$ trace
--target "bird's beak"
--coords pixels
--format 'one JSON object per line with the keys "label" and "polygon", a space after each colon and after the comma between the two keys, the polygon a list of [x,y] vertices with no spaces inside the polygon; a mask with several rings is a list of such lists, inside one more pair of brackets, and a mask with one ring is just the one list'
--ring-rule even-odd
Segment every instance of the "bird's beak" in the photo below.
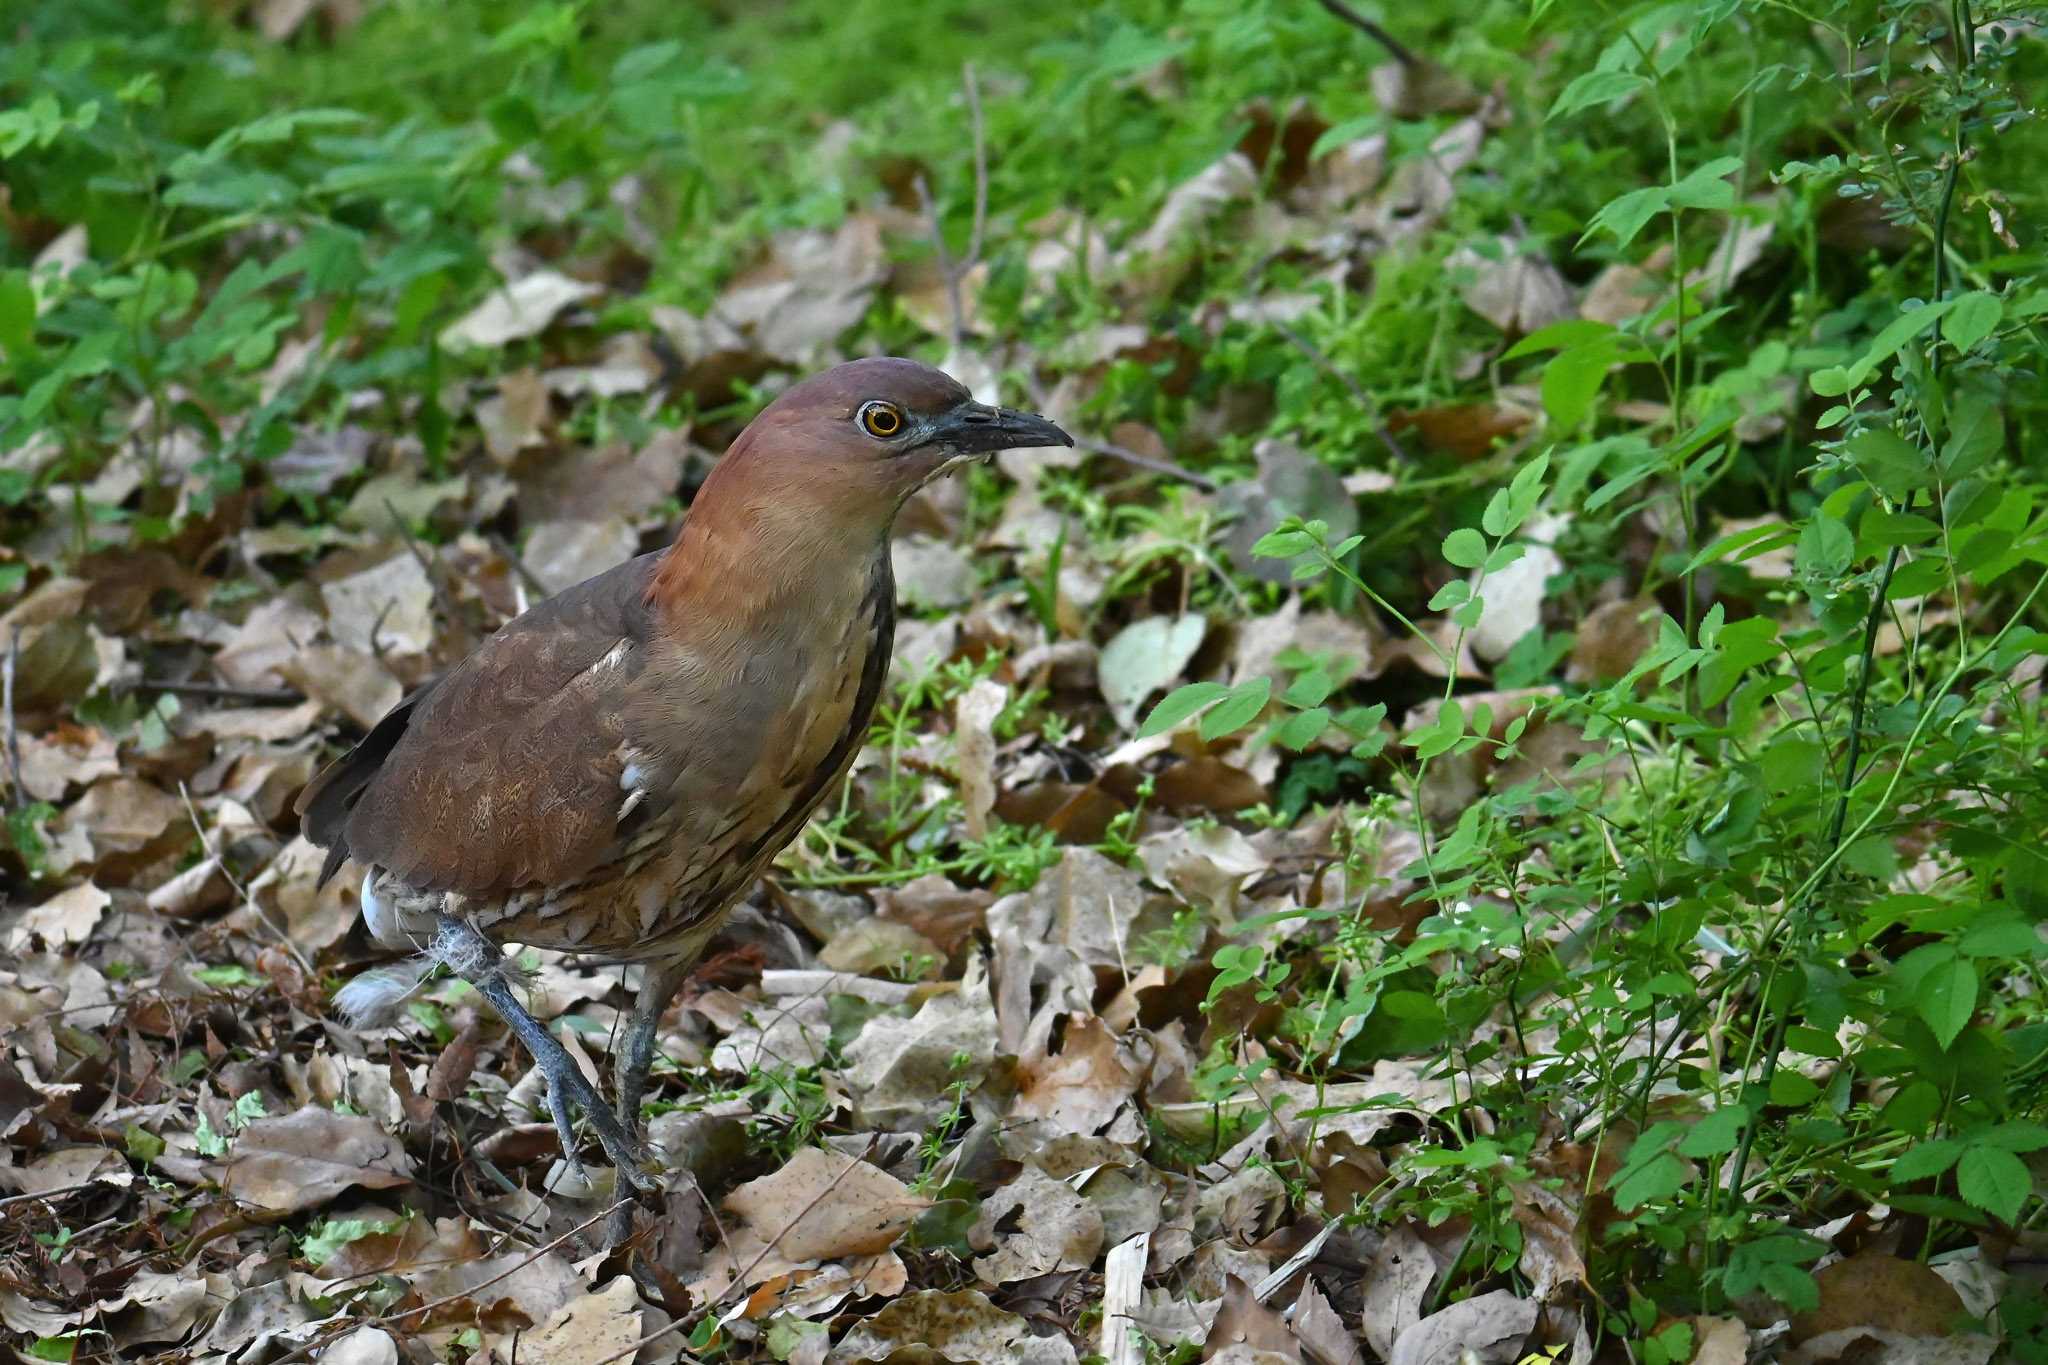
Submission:
{"label": "bird's beak", "polygon": [[1011,448],[1075,445],[1073,438],[1056,424],[1039,415],[969,401],[959,405],[935,421],[927,441],[961,456],[985,455]]}

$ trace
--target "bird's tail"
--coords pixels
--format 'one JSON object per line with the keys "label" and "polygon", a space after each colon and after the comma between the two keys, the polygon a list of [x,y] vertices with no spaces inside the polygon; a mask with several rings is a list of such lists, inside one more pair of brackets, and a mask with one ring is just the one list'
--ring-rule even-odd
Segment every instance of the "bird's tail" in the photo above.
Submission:
{"label": "bird's tail", "polygon": [[349,1028],[359,1030],[383,1026],[394,1020],[404,1002],[416,992],[439,960],[429,951],[400,964],[366,971],[346,983],[335,995],[334,1008]]}

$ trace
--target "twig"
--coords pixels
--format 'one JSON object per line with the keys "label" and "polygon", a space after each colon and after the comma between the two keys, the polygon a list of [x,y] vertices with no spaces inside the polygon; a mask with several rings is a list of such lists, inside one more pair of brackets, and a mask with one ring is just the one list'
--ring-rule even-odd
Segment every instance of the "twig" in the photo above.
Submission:
{"label": "twig", "polygon": [[1315,344],[1283,323],[1276,320],[1269,323],[1281,336],[1300,350],[1322,371],[1342,385],[1372,421],[1377,435],[1393,457],[1405,462],[1410,458],[1388,427],[1378,419],[1376,404],[1360,384],[1340,368]]}
{"label": "twig", "polygon": [[506,540],[494,531],[487,535],[488,543],[500,554],[536,601],[549,597],[552,593],[539,578],[528,568]]}
{"label": "twig", "polygon": [[145,678],[135,685],[135,690],[159,692],[255,703],[290,704],[305,701],[306,695],[294,689],[249,688],[202,682]]}
{"label": "twig", "polygon": [[972,223],[969,242],[961,270],[962,276],[980,260],[984,240],[988,197],[988,176],[983,113],[977,76],[972,63],[963,63],[963,82],[970,113],[973,148],[974,181],[975,185]]}
{"label": "twig", "polygon": [[0,666],[0,691],[4,691],[5,748],[11,784],[9,802],[10,811],[18,812],[26,805],[26,794],[22,778],[14,699],[14,688],[21,629],[17,626],[11,629],[4,660],[4,666]]}
{"label": "twig", "polygon": [[1214,491],[1218,486],[1215,481],[1169,461],[1148,456],[1115,443],[1078,435],[1074,440],[1077,447],[1093,453],[1109,456],[1132,465],[1162,473],[1180,479],[1206,491]]}
{"label": "twig", "polygon": [[972,63],[963,64],[963,80],[970,116],[973,150],[974,192],[972,224],[966,254],[955,260],[946,243],[936,203],[923,174],[917,177],[915,185],[947,296],[951,347],[957,354],[964,346],[966,333],[963,282],[979,261],[985,233],[988,189],[988,177],[983,114],[977,78]]}
{"label": "twig", "polygon": [[450,628],[467,633],[452,597],[439,573],[436,560],[426,552],[407,528],[392,502],[386,497],[384,504],[398,533],[427,578],[432,593]]}
{"label": "twig", "polygon": [[223,850],[205,828],[185,783],[181,779],[179,789],[193,828],[207,854],[243,901],[277,938],[310,979],[318,976],[314,966],[286,932],[271,920],[267,912],[253,899],[246,886],[230,867]]}
{"label": "twig", "polygon": [[1382,26],[1353,9],[1341,0],[1317,0],[1321,7],[1336,18],[1368,35],[1383,46],[1404,67],[1414,68],[1420,64],[1420,59],[1396,39]]}

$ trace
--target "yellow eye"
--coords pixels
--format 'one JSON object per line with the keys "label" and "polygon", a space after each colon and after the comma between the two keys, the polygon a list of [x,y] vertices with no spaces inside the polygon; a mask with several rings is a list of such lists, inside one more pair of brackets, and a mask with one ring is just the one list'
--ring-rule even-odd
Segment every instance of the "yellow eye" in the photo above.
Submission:
{"label": "yellow eye", "polygon": [[862,406],[858,414],[858,420],[867,433],[881,439],[893,438],[904,430],[904,419],[900,410],[890,403],[879,401],[872,401]]}

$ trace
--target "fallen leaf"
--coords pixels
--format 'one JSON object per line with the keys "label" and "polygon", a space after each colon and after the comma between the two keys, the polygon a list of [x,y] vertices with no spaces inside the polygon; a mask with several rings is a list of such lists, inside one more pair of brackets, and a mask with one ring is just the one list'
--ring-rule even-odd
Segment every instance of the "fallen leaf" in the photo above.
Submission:
{"label": "fallen leaf", "polygon": [[1205,1339],[1202,1358],[1207,1362],[1225,1358],[1224,1353],[1231,1350],[1258,1352],[1288,1362],[1302,1361],[1301,1346],[1280,1313],[1260,1303],[1246,1282],[1233,1275],[1225,1280],[1222,1305],[1211,1325]]}
{"label": "fallen leaf", "polygon": [[18,956],[26,952],[32,943],[38,941],[53,947],[84,942],[98,924],[112,897],[89,881],[67,889],[31,908],[7,933],[6,952]]}
{"label": "fallen leaf", "polygon": [[988,832],[988,818],[996,799],[994,723],[1009,701],[1009,689],[991,679],[978,680],[956,700],[954,734],[964,825],[970,838],[984,839]]}
{"label": "fallen leaf", "polygon": [[833,1150],[805,1147],[775,1173],[739,1186],[724,1201],[725,1208],[745,1221],[745,1227],[790,1260],[821,1260],[879,1253],[892,1245],[931,1201],[913,1194],[901,1181],[872,1165]]}
{"label": "fallen leaf", "polygon": [[1077,1356],[1063,1335],[1036,1336],[1023,1317],[997,1307],[978,1289],[956,1291],[916,1290],[894,1299],[873,1316],[852,1326],[827,1358],[842,1365],[917,1359],[922,1351],[939,1360],[972,1365],[1073,1365]]}
{"label": "fallen leaf", "polygon": [[1539,1305],[1505,1290],[1498,1290],[1453,1304],[1404,1330],[1389,1353],[1389,1365],[1462,1365],[1473,1360],[1482,1365],[1505,1365],[1519,1359],[1523,1342],[1536,1325]]}
{"label": "fallen leaf", "polygon": [[1460,291],[1466,305],[1503,332],[1514,335],[1530,333],[1574,315],[1572,293],[1559,272],[1551,263],[1514,239],[1501,236],[1486,251],[1470,246],[1460,248],[1447,259],[1443,268],[1455,278],[1470,276]]}
{"label": "fallen leaf", "polygon": [[531,527],[520,553],[520,561],[548,593],[556,593],[628,560],[638,552],[639,538],[631,525],[623,519],[614,518],[601,521],[567,520],[541,522]]}
{"label": "fallen leaf", "polygon": [[551,269],[540,269],[493,290],[478,306],[440,332],[439,343],[447,349],[494,348],[541,333],[567,308],[602,292],[598,286],[578,281]]}
{"label": "fallen leaf", "polygon": [[1178,679],[1206,636],[1207,620],[1195,612],[1173,617],[1151,615],[1124,628],[1102,648],[1097,667],[1100,690],[1120,726],[1127,730],[1135,728],[1138,709],[1152,694]]}
{"label": "fallen leaf", "polygon": [[1918,1262],[1869,1251],[1835,1262],[1815,1272],[1814,1278],[1821,1298],[1817,1308],[1793,1316],[1790,1336],[1795,1345],[1849,1327],[1868,1327],[1912,1337],[1946,1336],[1966,1313],[1959,1293],[1933,1269]]}
{"label": "fallen leaf", "polygon": [[629,1276],[620,1275],[598,1290],[562,1305],[534,1330],[520,1335],[518,1351],[548,1365],[597,1365],[633,1351],[641,1335],[641,1308],[637,1289]]}
{"label": "fallen leaf", "polygon": [[1421,1308],[1438,1270],[1426,1244],[1406,1221],[1395,1226],[1381,1241],[1362,1277],[1363,1304],[1361,1312],[1363,1336],[1377,1358],[1386,1359],[1392,1354],[1394,1343],[1421,1320]]}
{"label": "fallen leaf", "polygon": [[309,1106],[289,1115],[252,1121],[236,1138],[222,1185],[232,1197],[274,1212],[293,1213],[316,1208],[353,1186],[380,1190],[410,1184],[411,1163],[399,1141],[362,1115],[345,1115],[326,1108]]}
{"label": "fallen leaf", "polygon": [[969,1236],[970,1244],[985,1252],[974,1261],[974,1273],[985,1285],[999,1285],[1059,1271],[1086,1271],[1103,1249],[1104,1231],[1100,1213],[1066,1184],[1028,1166],[1018,1177],[986,1198]]}

